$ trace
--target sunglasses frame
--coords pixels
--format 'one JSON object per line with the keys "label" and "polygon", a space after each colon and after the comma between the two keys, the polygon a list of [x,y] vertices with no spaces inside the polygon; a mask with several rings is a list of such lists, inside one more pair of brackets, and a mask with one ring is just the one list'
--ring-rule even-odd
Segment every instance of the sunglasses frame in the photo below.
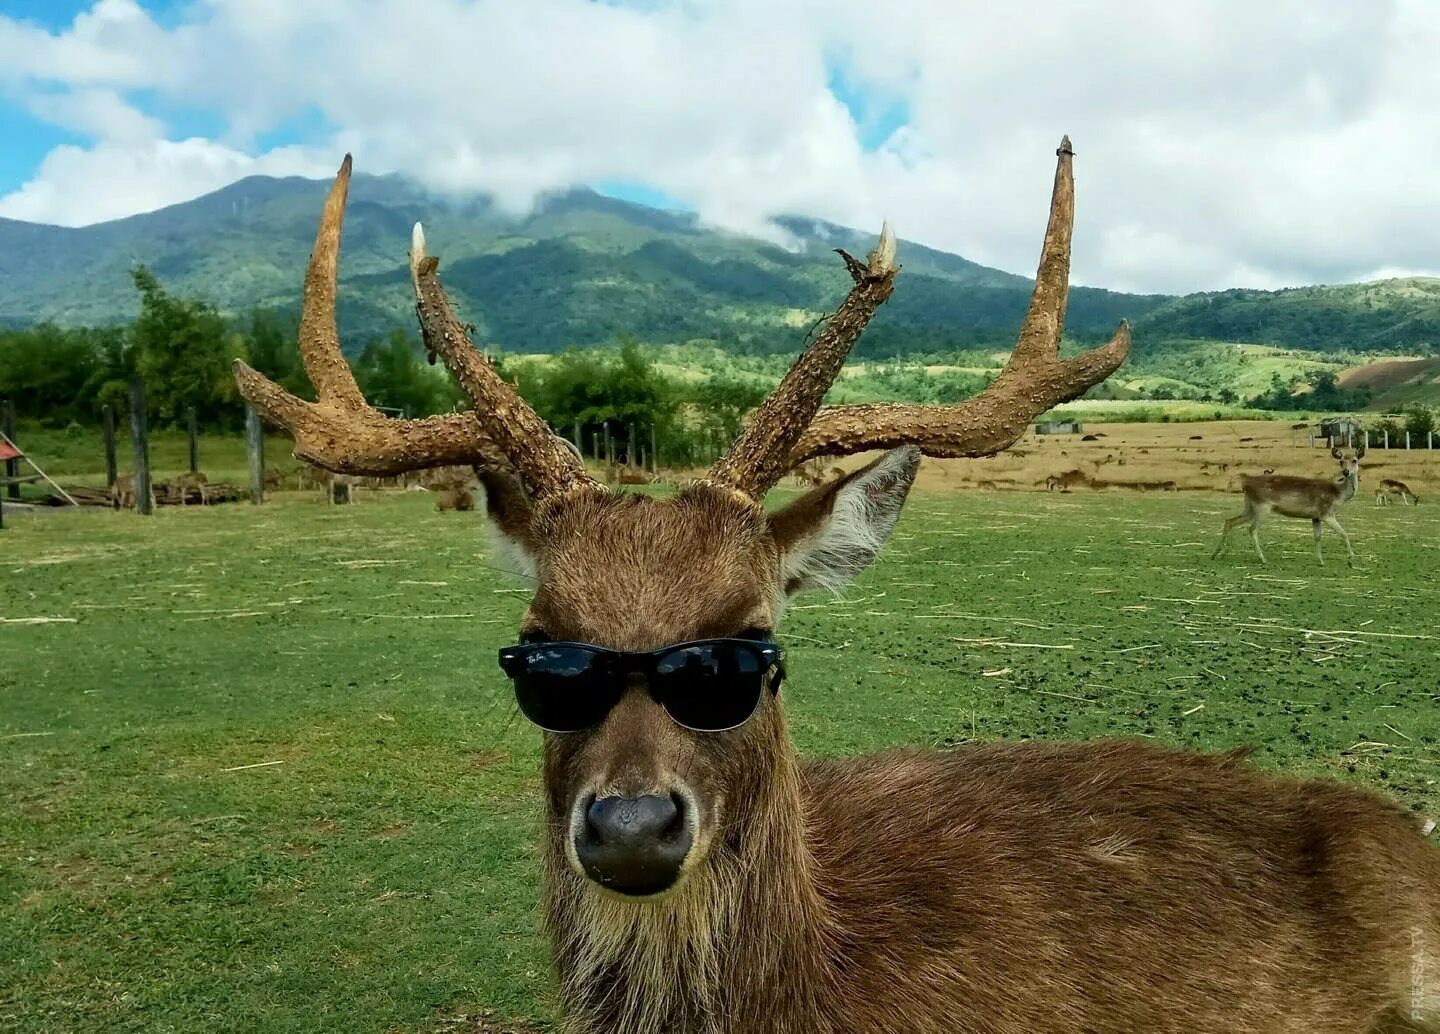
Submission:
{"label": "sunglasses frame", "polygon": [[[564,734],[589,731],[601,724],[626,691],[629,675],[642,675],[649,695],[677,725],[690,731],[705,733],[719,733],[733,730],[748,722],[758,709],[765,684],[769,686],[773,697],[777,695],[786,675],[783,648],[772,641],[729,637],[718,637],[671,644],[653,651],[636,652],[615,650],[590,643],[570,641],[541,641],[500,648],[498,655],[499,666],[513,682],[525,673],[523,665],[530,654],[548,649],[563,648],[576,649],[604,659],[608,663],[597,673],[602,684],[613,680],[614,685],[605,685],[606,690],[613,690],[614,698],[597,723],[578,729],[553,729],[541,724],[526,714],[526,718],[542,730],[556,734]],[[722,645],[743,648],[756,654],[764,665],[760,673],[762,681],[761,693],[757,694],[755,707],[740,721],[724,728],[699,729],[678,720],[656,690],[655,670],[663,657],[687,648]]]}

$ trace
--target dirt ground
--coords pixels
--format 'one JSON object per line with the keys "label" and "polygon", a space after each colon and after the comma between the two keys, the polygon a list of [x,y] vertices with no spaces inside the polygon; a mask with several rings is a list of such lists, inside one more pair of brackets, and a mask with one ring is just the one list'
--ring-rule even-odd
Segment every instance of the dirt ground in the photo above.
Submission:
{"label": "dirt ground", "polygon": [[[1031,431],[1007,452],[985,459],[925,460],[916,486],[923,491],[970,490],[1045,491],[1047,478],[1078,470],[1086,480],[1073,486],[1073,491],[1116,490],[1148,491],[1175,490],[1239,491],[1238,475],[1267,472],[1329,478],[1338,470],[1322,439],[1311,449],[1307,432],[1280,421],[1227,421],[1202,423],[1093,424],[1085,426],[1083,434],[1038,436]],[[1374,492],[1383,478],[1404,481],[1421,499],[1440,490],[1440,447],[1432,451],[1371,448],[1363,463],[1359,502],[1374,503]],[[859,457],[834,464],[849,469],[867,458]]]}

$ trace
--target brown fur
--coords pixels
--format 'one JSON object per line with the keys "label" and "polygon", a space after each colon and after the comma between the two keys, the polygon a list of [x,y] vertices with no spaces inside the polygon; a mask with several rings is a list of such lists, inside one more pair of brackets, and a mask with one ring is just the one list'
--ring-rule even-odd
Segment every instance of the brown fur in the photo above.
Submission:
{"label": "brown fur", "polygon": [[[579,1034],[839,1034],[843,1032],[1073,1032],[1369,1034],[1440,1003],[1440,971],[1426,969],[1421,987],[1412,983],[1414,960],[1440,958],[1440,860],[1410,815],[1360,788],[1262,774],[1238,755],[1193,755],[1136,743],[1002,744],[940,752],[897,751],[862,759],[800,762],[791,747],[779,698],[767,698],[752,721],[726,734],[692,734],[673,724],[645,694],[635,693],[591,733],[545,736],[546,833],[544,907],[570,1033]],[[838,485],[824,486],[771,517],[736,494],[702,483],[670,500],[583,492],[527,511],[519,497],[495,501],[514,526],[523,511],[539,586],[524,628],[634,651],[759,626],[775,619],[781,592],[764,578],[834,507]],[[657,899],[623,899],[583,877],[568,854],[571,810],[585,791],[637,794],[661,789],[682,776],[703,811],[696,848],[678,887]]]}

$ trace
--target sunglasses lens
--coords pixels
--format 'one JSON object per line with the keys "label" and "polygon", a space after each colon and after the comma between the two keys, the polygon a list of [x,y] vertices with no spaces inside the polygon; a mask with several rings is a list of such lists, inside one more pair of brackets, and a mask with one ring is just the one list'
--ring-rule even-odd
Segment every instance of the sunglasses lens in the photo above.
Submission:
{"label": "sunglasses lens", "polygon": [[538,646],[522,652],[512,661],[510,670],[519,707],[529,720],[544,729],[555,732],[574,732],[593,728],[601,723],[616,701],[615,680],[607,678],[602,657],[594,652],[569,646]]}
{"label": "sunglasses lens", "polygon": [[653,674],[652,691],[675,722],[696,731],[724,731],[741,725],[755,712],[761,696],[767,664],[758,649],[739,643],[702,643],[673,650],[658,657]]}

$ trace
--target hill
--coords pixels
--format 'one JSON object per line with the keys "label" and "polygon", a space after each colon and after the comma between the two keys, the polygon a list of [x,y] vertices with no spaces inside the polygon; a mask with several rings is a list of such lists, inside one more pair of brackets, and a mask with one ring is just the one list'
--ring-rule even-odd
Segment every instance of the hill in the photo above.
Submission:
{"label": "hill", "polygon": [[1347,389],[1364,387],[1372,393],[1371,410],[1397,411],[1415,403],[1432,406],[1440,405],[1440,358],[1380,361],[1342,371],[1338,379],[1340,386]]}
{"label": "hill", "polygon": [[[854,230],[796,216],[777,220],[777,243],[705,227],[692,214],[654,209],[579,189],[549,196],[529,215],[507,214],[485,197],[439,198],[403,177],[358,175],[353,179],[343,255],[339,318],[347,349],[412,318],[405,257],[411,224],[423,219],[454,299],[486,343],[526,353],[607,343],[625,334],[647,342],[715,341],[727,350],[790,351],[812,322],[842,297],[849,282],[831,248],[865,252],[874,238]],[[326,184],[299,178],[248,177],[211,194],[154,212],[77,229],[0,220],[0,325],[25,325],[46,319],[67,325],[104,324],[133,318],[138,302],[126,271],[143,262],[177,293],[205,298],[224,312],[240,314],[254,307],[293,311]],[[1245,342],[1299,351],[1425,353],[1440,343],[1440,280],[1414,279],[1270,292],[1239,290],[1174,297],[1133,295],[1080,286],[1072,291],[1067,331],[1082,342],[1103,337],[1125,316],[1136,325],[1137,358],[1169,352],[1199,339]],[[904,284],[861,339],[860,354],[875,357],[1007,345],[1029,301],[1030,280],[913,243],[903,243]]]}

